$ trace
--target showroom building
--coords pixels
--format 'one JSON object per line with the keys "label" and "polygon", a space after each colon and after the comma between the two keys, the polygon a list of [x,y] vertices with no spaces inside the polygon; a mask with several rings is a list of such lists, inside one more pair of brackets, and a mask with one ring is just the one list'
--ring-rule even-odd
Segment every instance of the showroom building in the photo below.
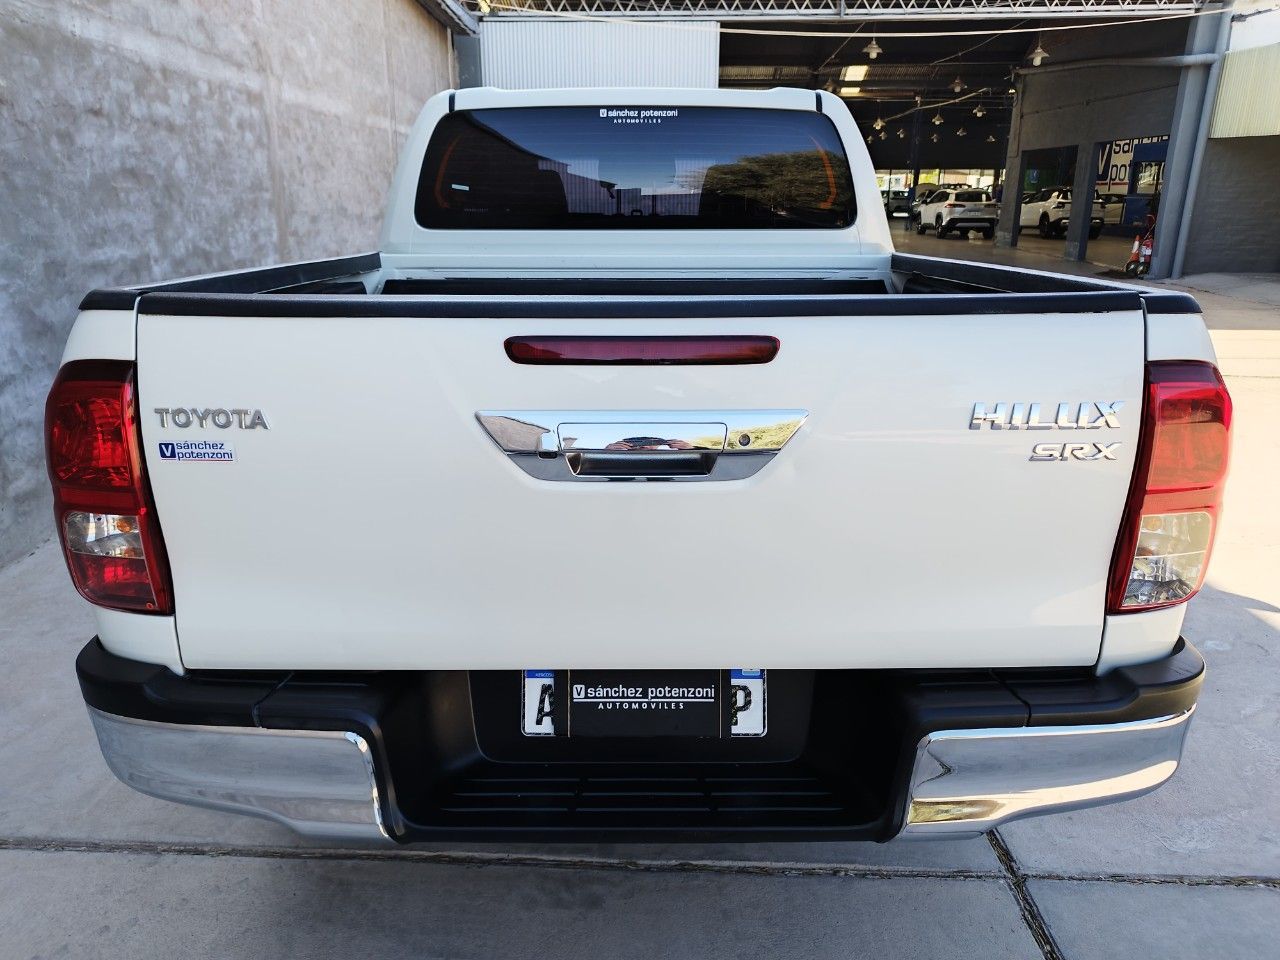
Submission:
{"label": "showroom building", "polygon": [[[1280,156],[1280,116],[1265,100],[1280,86],[1280,13],[1269,0],[1211,3],[1200,0],[1022,0],[996,5],[980,0],[502,0],[464,0],[478,21],[477,37],[455,38],[461,83],[516,87],[583,85],[714,86],[761,89],[779,85],[829,89],[843,97],[866,137],[888,204],[899,205],[936,183],[991,188],[1002,204],[996,244],[1018,245],[1023,198],[1053,186],[1069,188],[1072,206],[1061,255],[1085,260],[1094,192],[1106,198],[1106,230],[1130,239],[1155,219],[1153,277],[1212,271],[1264,272],[1280,270],[1280,199],[1259,188]],[[1223,230],[1239,242],[1222,245]]]}

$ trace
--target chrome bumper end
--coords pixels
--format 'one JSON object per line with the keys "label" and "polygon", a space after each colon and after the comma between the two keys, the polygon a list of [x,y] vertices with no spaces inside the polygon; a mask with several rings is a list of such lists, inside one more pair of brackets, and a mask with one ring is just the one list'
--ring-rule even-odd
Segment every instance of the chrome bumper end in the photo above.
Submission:
{"label": "chrome bumper end", "polygon": [[161,799],[271,819],[310,837],[344,841],[389,840],[381,821],[376,780],[368,743],[355,733],[168,724],[123,717],[88,708],[105,759],[112,772],[125,784],[141,792]]}
{"label": "chrome bumper end", "polygon": [[1103,725],[1029,727],[940,731],[926,736],[918,746],[910,781],[902,837],[919,839],[980,834],[1018,818],[1093,806],[1132,798],[1154,790],[1172,776],[1180,760],[1184,740],[1195,706],[1178,714],[1146,720]]}

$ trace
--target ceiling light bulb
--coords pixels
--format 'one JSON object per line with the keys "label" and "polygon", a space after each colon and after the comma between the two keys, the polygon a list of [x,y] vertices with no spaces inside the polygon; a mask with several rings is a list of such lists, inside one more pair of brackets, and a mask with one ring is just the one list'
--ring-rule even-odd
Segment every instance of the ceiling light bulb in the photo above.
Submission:
{"label": "ceiling light bulb", "polygon": [[1038,67],[1049,55],[1045,50],[1039,41],[1037,46],[1031,55],[1031,59],[1032,65]]}
{"label": "ceiling light bulb", "polygon": [[874,122],[873,126],[876,130],[880,130],[884,128],[885,122],[881,118],[877,118]]}
{"label": "ceiling light bulb", "polygon": [[967,132],[963,126],[961,126],[956,133],[957,136],[966,136]]}
{"label": "ceiling light bulb", "polygon": [[958,76],[952,81],[951,87],[952,91],[958,94],[965,88],[965,84],[960,76]]}
{"label": "ceiling light bulb", "polygon": [[867,54],[869,58],[873,60],[877,58],[882,51],[882,49],[874,38],[863,48],[863,52]]}
{"label": "ceiling light bulb", "polygon": [[897,138],[901,139],[905,138],[905,131],[902,127],[897,130]]}
{"label": "ceiling light bulb", "polygon": [[996,142],[996,138],[993,135],[989,134],[986,138],[986,142],[991,143]]}
{"label": "ceiling light bulb", "polygon": [[873,140],[873,138],[870,134],[866,137],[866,141],[868,145],[872,144]]}
{"label": "ceiling light bulb", "polygon": [[931,140],[936,143],[940,141],[940,135],[936,132],[931,135]]}
{"label": "ceiling light bulb", "polygon": [[883,140],[887,139],[887,131],[881,130],[879,136],[880,139]]}
{"label": "ceiling light bulb", "polygon": [[980,102],[973,110],[974,115],[980,118],[985,115],[986,111],[984,106]]}
{"label": "ceiling light bulb", "polygon": [[933,117],[931,122],[936,126],[944,124],[944,120],[940,112]]}

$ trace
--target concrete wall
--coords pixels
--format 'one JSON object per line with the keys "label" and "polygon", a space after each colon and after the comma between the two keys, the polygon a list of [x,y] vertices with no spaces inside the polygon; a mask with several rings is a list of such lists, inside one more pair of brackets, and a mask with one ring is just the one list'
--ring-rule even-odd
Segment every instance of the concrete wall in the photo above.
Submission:
{"label": "concrete wall", "polygon": [[52,533],[42,449],[42,406],[79,298],[92,287],[372,249],[399,144],[425,98],[453,83],[448,32],[412,0],[7,0],[0,9],[0,564],[23,553]]}
{"label": "concrete wall", "polygon": [[1225,272],[1257,273],[1280,272],[1280,192],[1272,188],[1280,155],[1280,136],[1215,139],[1207,141],[1188,239],[1184,273]]}

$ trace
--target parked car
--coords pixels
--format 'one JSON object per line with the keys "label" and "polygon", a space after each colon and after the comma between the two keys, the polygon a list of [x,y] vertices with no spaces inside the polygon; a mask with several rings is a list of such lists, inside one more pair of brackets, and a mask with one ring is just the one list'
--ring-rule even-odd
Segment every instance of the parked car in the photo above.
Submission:
{"label": "parked car", "polygon": [[917,227],[917,233],[922,234],[932,227],[938,238],[944,238],[954,231],[965,237],[973,230],[978,230],[986,240],[993,238],[998,217],[998,207],[988,191],[967,188],[958,190],[944,189],[935,191],[920,208],[920,221]]}
{"label": "parked car", "polygon": [[923,184],[916,194],[911,206],[911,223],[918,223],[920,219],[920,208],[926,203],[933,193],[944,189],[951,190],[968,188],[967,184],[946,183],[948,184]]}
{"label": "parked car", "polygon": [[56,529],[73,582],[95,613],[96,631],[77,657],[78,681],[107,764],[129,786],[160,798],[268,818],[326,841],[838,840],[975,835],[1018,817],[1136,797],[1173,775],[1202,685],[1204,661],[1179,634],[1183,607],[1203,582],[1224,483],[1231,407],[1194,299],[1180,292],[895,252],[866,145],[843,102],[820,90],[466,89],[431,98],[405,142],[377,252],[90,292],[73,327],[45,411]]}
{"label": "parked car", "polygon": [[[1063,236],[1068,228],[1071,203],[1071,187],[1057,187],[1037,191],[1029,201],[1023,201],[1019,222],[1022,227],[1036,226],[1041,237],[1047,239]],[[1104,225],[1104,208],[1095,190],[1095,198],[1092,209],[1089,237],[1094,240],[1100,235]]]}
{"label": "parked car", "polygon": [[911,216],[911,205],[909,201],[909,192],[905,190],[880,190],[884,203],[886,214],[890,219],[898,215]]}
{"label": "parked car", "polygon": [[1109,194],[1100,194],[1099,199],[1102,205],[1104,223],[1108,225],[1118,225],[1123,223],[1126,203],[1126,195],[1111,193]]}

